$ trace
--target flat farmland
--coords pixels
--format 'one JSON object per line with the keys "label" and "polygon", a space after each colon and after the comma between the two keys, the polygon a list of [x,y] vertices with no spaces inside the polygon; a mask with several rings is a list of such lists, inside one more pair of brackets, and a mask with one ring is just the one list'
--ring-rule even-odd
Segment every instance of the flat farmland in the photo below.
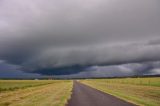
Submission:
{"label": "flat farmland", "polygon": [[64,106],[67,102],[67,101],[70,97],[73,84],[73,82],[68,80],[67,81],[65,80],[0,80],[0,106]]}
{"label": "flat farmland", "polygon": [[94,79],[80,80],[80,82],[87,85],[91,87],[99,90],[117,97],[124,100],[138,105],[147,106],[160,106],[160,78],[158,77],[156,78],[124,78],[106,79]]}
{"label": "flat farmland", "polygon": [[104,106],[108,105],[111,106],[117,106],[117,104],[120,106],[131,106],[135,105],[148,106],[160,106],[160,77],[155,77],[153,78],[125,78],[103,79],[90,79],[74,81],[70,80],[0,80],[0,106]]}

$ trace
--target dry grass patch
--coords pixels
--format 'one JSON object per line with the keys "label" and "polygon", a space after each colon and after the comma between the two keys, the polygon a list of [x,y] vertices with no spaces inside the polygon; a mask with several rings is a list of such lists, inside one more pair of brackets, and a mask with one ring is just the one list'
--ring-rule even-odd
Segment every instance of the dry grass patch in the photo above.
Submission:
{"label": "dry grass patch", "polygon": [[32,87],[28,87],[24,89],[18,89],[14,91],[7,91],[0,93],[0,106],[64,106],[69,98],[71,93],[72,85],[72,81],[67,81],[61,80],[63,81],[51,81],[54,83],[50,84],[44,85]]}

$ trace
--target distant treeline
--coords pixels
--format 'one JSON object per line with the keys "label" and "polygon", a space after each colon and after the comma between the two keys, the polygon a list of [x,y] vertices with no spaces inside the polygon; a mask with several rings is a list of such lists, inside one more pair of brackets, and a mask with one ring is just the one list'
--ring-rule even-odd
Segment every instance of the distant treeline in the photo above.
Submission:
{"label": "distant treeline", "polygon": [[70,79],[109,79],[122,78],[141,78],[154,77],[160,77],[160,75],[136,75],[134,76],[121,76],[107,77],[95,77],[81,78],[67,78]]}
{"label": "distant treeline", "polygon": [[58,78],[52,77],[38,78],[0,78],[0,80],[63,80],[61,79],[65,80],[80,79],[106,79],[121,78],[143,78],[147,77],[145,78],[150,77],[160,77],[160,73],[159,75],[142,75],[128,76],[124,76],[118,77],[120,76],[108,77],[90,77],[84,78],[86,77],[74,78]]}

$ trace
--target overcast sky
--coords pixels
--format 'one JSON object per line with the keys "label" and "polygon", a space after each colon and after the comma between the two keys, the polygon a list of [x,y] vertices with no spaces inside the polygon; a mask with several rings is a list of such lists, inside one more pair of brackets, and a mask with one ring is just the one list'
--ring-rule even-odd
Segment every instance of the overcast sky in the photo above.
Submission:
{"label": "overcast sky", "polygon": [[54,75],[58,77],[95,77],[122,76],[154,74],[160,74],[160,7],[160,0],[22,0],[0,0],[0,77],[40,77]]}

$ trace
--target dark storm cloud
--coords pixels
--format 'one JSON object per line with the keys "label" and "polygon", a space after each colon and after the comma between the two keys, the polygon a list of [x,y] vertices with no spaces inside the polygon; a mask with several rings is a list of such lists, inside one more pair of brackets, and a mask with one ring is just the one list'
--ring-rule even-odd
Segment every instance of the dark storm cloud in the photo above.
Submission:
{"label": "dark storm cloud", "polygon": [[127,76],[148,75],[160,75],[160,62],[158,61],[154,61],[156,62],[152,62],[136,63],[131,63],[119,65],[102,66],[94,66],[86,68],[85,71],[81,71],[80,73],[68,75],[61,75],[56,77],[61,78],[82,78],[99,77],[122,77]]}
{"label": "dark storm cloud", "polygon": [[[98,65],[101,66],[139,62],[152,61],[156,61],[160,60],[160,39],[160,17],[160,1],[158,0],[84,0],[33,0],[9,0],[11,1],[1,0],[0,3],[0,59],[4,60],[10,64],[15,64],[21,66],[21,70],[29,72],[44,74],[54,74],[58,75],[67,74],[71,74],[78,73],[85,70],[85,68]],[[76,66],[81,67],[74,71]],[[65,67],[68,71],[62,71]]]}
{"label": "dark storm cloud", "polygon": [[9,64],[1,60],[0,61],[0,78],[31,78],[38,77],[38,78],[42,77],[42,76],[38,74],[26,73],[22,71],[18,70],[20,69],[20,66]]}
{"label": "dark storm cloud", "polygon": [[119,64],[135,62],[154,61],[158,60],[160,59],[159,55],[160,51],[160,45],[156,45],[138,44],[125,44],[125,45],[105,46],[101,46],[103,45],[97,47],[95,46],[76,48],[58,49],[54,49],[50,48],[49,50],[46,50],[36,57],[36,56],[29,61],[25,61],[27,62],[23,64],[25,65],[33,65],[45,67],[61,67],[79,65],[83,66],[87,65],[91,66],[92,65],[108,65]]}

